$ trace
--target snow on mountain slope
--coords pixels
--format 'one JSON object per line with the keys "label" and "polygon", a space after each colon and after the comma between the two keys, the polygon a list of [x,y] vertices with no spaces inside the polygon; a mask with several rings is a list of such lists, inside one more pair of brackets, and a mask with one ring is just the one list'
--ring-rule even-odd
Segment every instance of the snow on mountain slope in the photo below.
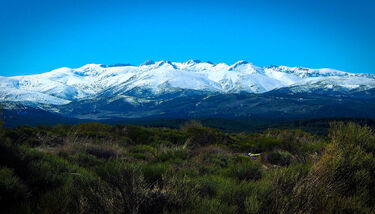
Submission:
{"label": "snow on mountain slope", "polygon": [[332,69],[313,69],[298,67],[277,66],[259,67],[245,61],[240,61],[232,65],[228,65],[224,63],[215,64],[208,62],[201,62],[197,60],[190,60],[186,62],[157,61],[159,62],[148,61],[138,66],[123,64],[111,66],[96,64],[89,64],[76,69],[66,68],[60,68],[43,74],[9,77],[0,77],[0,101],[27,101],[46,104],[57,105],[65,104],[71,101],[92,98],[104,93],[114,95],[120,95],[135,89],[150,90],[154,95],[159,95],[169,91],[176,91],[184,89],[217,93],[236,93],[240,92],[257,93],[263,93],[274,89],[293,86],[297,90],[307,91],[311,88],[331,88],[337,86],[348,89],[362,88],[367,89],[375,87],[375,76],[370,74],[357,74],[344,72]]}
{"label": "snow on mountain slope", "polygon": [[23,103],[27,104],[28,103],[37,103],[44,104],[57,105],[61,105],[69,103],[70,101],[62,99],[46,94],[41,93],[39,92],[23,90],[23,89],[10,89],[6,90],[0,90],[0,98],[4,101],[10,101]]}
{"label": "snow on mountain slope", "polygon": [[348,90],[355,89],[367,90],[375,87],[375,84],[374,79],[369,78],[361,76],[350,76],[349,78],[346,76],[329,76],[327,77],[314,77],[303,79],[303,80],[291,85],[294,89],[292,90],[302,92],[300,91],[306,92],[310,91],[312,89],[324,89],[343,88]]}

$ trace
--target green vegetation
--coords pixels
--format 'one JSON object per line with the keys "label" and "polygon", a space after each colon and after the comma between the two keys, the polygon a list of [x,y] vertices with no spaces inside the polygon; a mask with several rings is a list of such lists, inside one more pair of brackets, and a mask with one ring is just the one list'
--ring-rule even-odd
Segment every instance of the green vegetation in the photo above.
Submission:
{"label": "green vegetation", "polygon": [[[215,129],[206,127],[197,122],[192,121],[185,124],[178,129],[164,128],[149,128],[131,125],[108,125],[97,123],[87,123],[76,125],[66,125],[8,128],[1,128],[0,133],[0,204],[2,213],[375,213],[375,135],[372,128],[352,123],[332,122],[328,136],[318,136],[299,130],[289,130],[269,129],[261,133],[228,133]],[[260,157],[252,158],[246,155],[250,152],[261,153]]]}

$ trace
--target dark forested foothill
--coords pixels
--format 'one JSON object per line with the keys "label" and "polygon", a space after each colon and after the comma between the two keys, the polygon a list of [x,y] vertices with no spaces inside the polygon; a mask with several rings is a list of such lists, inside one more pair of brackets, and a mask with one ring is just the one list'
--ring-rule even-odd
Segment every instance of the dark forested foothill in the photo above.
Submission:
{"label": "dark forested foothill", "polygon": [[[316,135],[297,129],[271,129],[257,133],[230,133],[203,126],[200,122],[189,121],[179,128],[149,128],[132,125],[109,125],[97,123],[85,123],[77,125],[64,125],[9,128],[2,128],[0,132],[0,213],[216,213],[375,213],[375,135],[372,128],[349,122],[331,122],[328,135]],[[248,153],[261,154],[256,157],[249,157]]]}

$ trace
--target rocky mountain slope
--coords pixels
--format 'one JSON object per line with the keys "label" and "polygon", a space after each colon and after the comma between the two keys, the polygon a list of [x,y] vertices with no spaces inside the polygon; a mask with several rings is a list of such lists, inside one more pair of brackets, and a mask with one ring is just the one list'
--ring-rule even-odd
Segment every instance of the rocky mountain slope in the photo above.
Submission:
{"label": "rocky mountain slope", "polygon": [[[313,69],[298,67],[275,66],[259,67],[244,61],[240,61],[232,65],[221,63],[217,64],[195,60],[184,62],[157,61],[159,62],[148,61],[138,66],[123,64],[111,65],[89,64],[77,69],[61,68],[43,74],[9,77],[0,77],[0,101],[5,109],[21,112],[31,108],[58,114],[65,117],[96,120],[116,118],[145,118],[150,117],[159,118],[170,117],[178,118],[193,117],[303,117],[326,116],[354,116],[375,117],[374,93],[375,87],[375,75],[344,72],[332,69]],[[28,106],[24,108],[19,106]]]}
{"label": "rocky mountain slope", "polygon": [[331,69],[311,69],[299,67],[274,66],[264,67],[259,67],[244,61],[240,61],[232,65],[228,65],[223,63],[215,64],[208,62],[203,62],[190,60],[184,63],[165,61],[156,62],[148,61],[138,66],[123,64],[110,66],[95,64],[89,64],[77,69],[62,68],[41,74],[0,78],[0,100],[7,101],[27,102],[56,105],[62,105],[73,101],[112,96],[130,96],[129,101],[142,102],[132,97],[141,98],[156,97],[168,94],[177,94],[184,90],[188,90],[192,92],[209,94],[252,93],[263,93],[285,87],[292,87],[296,90],[307,91],[314,88],[335,89],[367,89],[375,87],[375,76],[368,74],[357,74],[344,72]]}

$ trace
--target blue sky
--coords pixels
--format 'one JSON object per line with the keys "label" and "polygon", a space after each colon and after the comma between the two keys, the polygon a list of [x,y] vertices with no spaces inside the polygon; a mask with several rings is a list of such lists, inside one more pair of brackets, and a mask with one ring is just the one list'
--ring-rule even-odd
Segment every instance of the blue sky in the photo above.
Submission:
{"label": "blue sky", "polygon": [[351,1],[339,0],[298,0],[219,1],[199,1],[195,0],[185,1],[157,1],[141,0],[125,1],[107,0],[103,1],[87,0],[0,0],[0,75],[7,76],[39,73],[62,67],[78,67],[90,63],[110,64],[123,63],[140,64],[148,59],[157,60],[185,61],[189,59],[197,59],[231,64],[239,60],[246,60],[260,66],[275,65],[301,66],[315,68],[328,67],[350,72],[358,72],[375,73],[375,0],[355,0]]}

